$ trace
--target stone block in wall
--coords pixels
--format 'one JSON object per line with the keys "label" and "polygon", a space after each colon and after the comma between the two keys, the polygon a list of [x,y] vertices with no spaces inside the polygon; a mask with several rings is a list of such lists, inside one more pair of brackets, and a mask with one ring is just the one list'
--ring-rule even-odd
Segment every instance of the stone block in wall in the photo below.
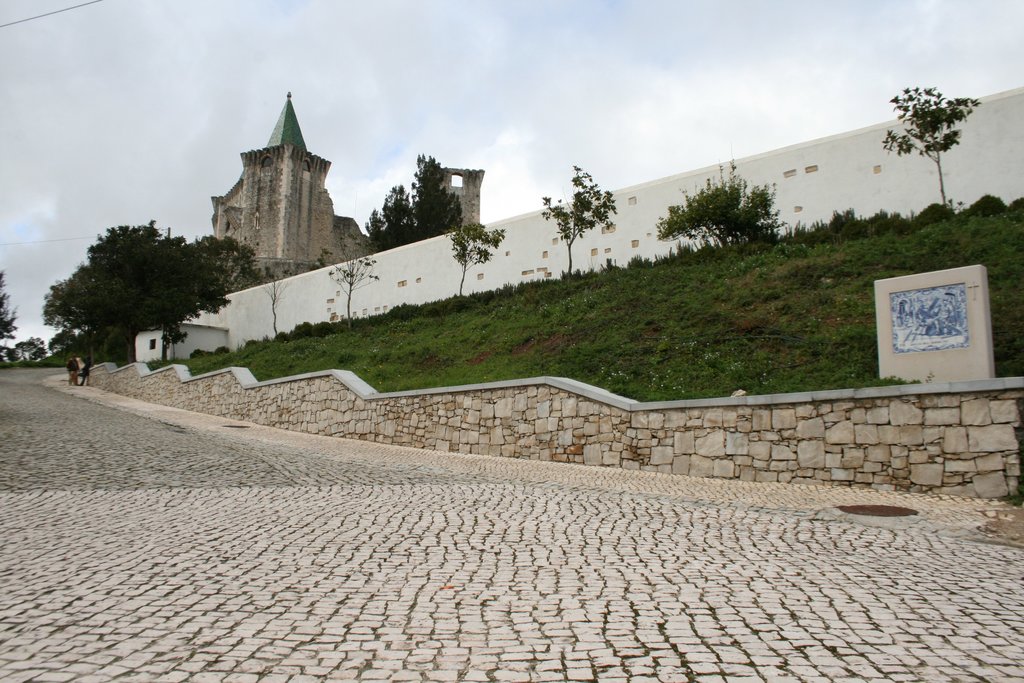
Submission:
{"label": "stone block in wall", "polygon": [[961,424],[980,426],[991,424],[990,403],[988,399],[982,398],[978,398],[965,401],[961,403]]}
{"label": "stone block in wall", "polygon": [[863,465],[865,458],[865,452],[863,448],[844,447],[841,462],[841,468],[858,469]]}
{"label": "stone block in wall", "polygon": [[751,441],[748,445],[748,455],[758,460],[767,460],[770,458],[771,450],[771,443],[764,441]]}
{"label": "stone block in wall", "polygon": [[602,465],[607,466],[617,467],[621,465],[621,451],[614,451],[610,450],[608,451],[604,451],[602,457]]}
{"label": "stone block in wall", "polygon": [[968,434],[969,450],[973,452],[1017,451],[1019,447],[1013,427],[1009,424],[996,424],[986,426],[968,427]]}
{"label": "stone block in wall", "polygon": [[672,465],[672,472],[675,474],[688,475],[690,466],[690,455],[678,455],[674,457]]}
{"label": "stone block in wall", "polygon": [[825,429],[824,420],[819,417],[798,421],[796,428],[796,435],[802,439],[820,439],[825,437]]}
{"label": "stone block in wall", "polygon": [[684,432],[675,432],[674,437],[674,450],[676,454],[690,454],[695,452],[695,438],[692,431],[686,431]]}
{"label": "stone block in wall", "polygon": [[910,425],[918,425],[923,424],[923,411],[919,408],[911,403],[904,401],[894,401],[889,405],[890,419],[890,423],[895,426]]}
{"label": "stone block in wall", "polygon": [[583,451],[583,462],[587,465],[600,465],[603,461],[602,449],[600,444],[589,444],[584,446]]}
{"label": "stone block in wall", "polygon": [[911,464],[910,469],[910,479],[912,483],[929,487],[941,486],[943,483],[943,465],[936,463],[922,463],[918,464]]}
{"label": "stone block in wall", "polygon": [[830,470],[831,480],[834,481],[853,481],[855,473],[854,470],[842,468],[833,468]]}
{"label": "stone block in wall", "polygon": [[880,443],[886,444],[890,445],[900,443],[901,428],[890,425],[878,425],[878,438]]}
{"label": "stone block in wall", "polygon": [[925,409],[924,422],[925,425],[955,425],[960,423],[960,411],[959,407],[953,408],[945,407],[939,408],[929,408]]}
{"label": "stone block in wall", "polygon": [[713,473],[713,459],[699,454],[690,455],[688,476],[699,477],[710,477]]}
{"label": "stone block in wall", "polygon": [[771,449],[771,459],[774,461],[788,461],[797,459],[796,455],[788,446],[780,444],[772,444]]}
{"label": "stone block in wall", "polygon": [[892,456],[892,450],[888,444],[876,444],[868,446],[865,450],[865,458],[867,462],[880,463],[889,463]]}
{"label": "stone block in wall", "polygon": [[866,420],[869,424],[881,425],[889,423],[889,410],[888,406],[878,406],[867,411]]}
{"label": "stone block in wall", "polygon": [[726,433],[726,442],[725,453],[728,455],[747,455],[749,448],[749,435],[731,431]]}
{"label": "stone block in wall", "polygon": [[663,465],[672,463],[675,455],[673,447],[669,446],[656,446],[651,449],[650,464],[653,465]]}
{"label": "stone block in wall", "polygon": [[717,408],[713,408],[705,411],[703,416],[702,425],[706,428],[717,428],[723,426],[723,411]]}
{"label": "stone block in wall", "polygon": [[1004,456],[998,453],[990,453],[976,458],[973,462],[977,470],[982,473],[996,471],[1003,471],[1005,462]]}
{"label": "stone block in wall", "polygon": [[843,420],[826,429],[825,439],[827,443],[836,444],[845,444],[854,443],[855,439],[854,426],[852,422],[848,420]]}
{"label": "stone block in wall", "polygon": [[681,427],[685,427],[689,418],[685,410],[674,410],[665,414],[664,428],[671,429],[677,429]]}
{"label": "stone block in wall", "polygon": [[879,442],[878,427],[872,424],[857,424],[854,429],[855,439],[855,443],[860,444],[875,444]]}
{"label": "stone block in wall", "polygon": [[967,430],[963,427],[947,427],[944,431],[942,446],[943,452],[949,454],[957,454],[967,452],[968,450]]}
{"label": "stone block in wall", "polygon": [[795,408],[784,408],[782,409],[776,409],[772,410],[772,430],[790,429],[795,428],[797,424]]}
{"label": "stone block in wall", "polygon": [[720,457],[725,455],[725,432],[721,430],[716,430],[696,439],[695,448],[697,453],[702,456],[709,457]]}
{"label": "stone block in wall", "polygon": [[993,400],[989,403],[991,419],[993,423],[1017,423],[1019,420],[1019,412],[1016,400]]}
{"label": "stone block in wall", "polygon": [[797,460],[800,467],[813,468],[821,468],[825,467],[825,454],[824,445],[821,441],[815,440],[805,440],[799,442],[797,448]]}
{"label": "stone block in wall", "polygon": [[758,432],[771,429],[772,411],[769,409],[758,408],[753,411],[752,418],[752,430]]}
{"label": "stone block in wall", "polygon": [[713,462],[713,476],[719,478],[733,478],[735,475],[735,467],[733,462],[728,459],[718,459]]}
{"label": "stone block in wall", "polygon": [[962,460],[958,459],[947,459],[943,464],[945,473],[972,473],[977,471],[977,465],[974,460],[966,459]]}
{"label": "stone block in wall", "polygon": [[1009,495],[1009,487],[1004,474],[999,472],[993,472],[991,473],[975,475],[971,482],[976,495],[981,498],[1000,498]]}

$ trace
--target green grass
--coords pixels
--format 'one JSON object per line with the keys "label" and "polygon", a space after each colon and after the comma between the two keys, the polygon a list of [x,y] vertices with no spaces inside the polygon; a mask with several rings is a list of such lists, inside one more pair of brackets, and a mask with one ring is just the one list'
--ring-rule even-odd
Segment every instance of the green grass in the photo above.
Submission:
{"label": "green grass", "polygon": [[891,233],[834,243],[824,231],[796,236],[776,245],[755,245],[685,252],[661,260],[571,278],[539,282],[417,306],[401,306],[382,316],[356,321],[351,331],[338,324],[307,325],[303,333],[324,334],[285,341],[251,342],[237,352],[203,356],[186,362],[194,374],[234,365],[248,367],[260,380],[331,368],[351,370],[382,392],[547,375],[574,378],[641,401],[723,396],[741,388],[753,394],[870,386],[896,382],[878,379],[872,282],[881,278],[983,263],[988,268],[997,371],[1000,376],[1024,375],[1024,213],[1018,211],[994,218],[959,217],[902,234]]}

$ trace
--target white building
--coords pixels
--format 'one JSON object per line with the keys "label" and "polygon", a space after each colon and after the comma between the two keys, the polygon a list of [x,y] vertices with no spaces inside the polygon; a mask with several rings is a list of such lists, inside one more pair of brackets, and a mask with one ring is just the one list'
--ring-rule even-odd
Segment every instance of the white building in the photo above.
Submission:
{"label": "white building", "polygon": [[[881,147],[887,130],[898,127],[895,120],[870,127],[736,160],[737,172],[753,185],[774,184],[781,219],[791,226],[829,219],[834,211],[853,208],[858,215],[871,215],[882,209],[907,215],[940,200],[936,164],[918,155],[898,157]],[[968,205],[987,193],[1010,201],[1024,195],[1024,87],[987,97],[962,126],[962,142],[942,158],[948,197]],[[658,241],[656,225],[669,206],[682,203],[683,191],[694,192],[719,173],[717,165],[613,191],[618,210],[613,230],[590,232],[576,241],[573,248],[574,267],[596,269],[610,260],[622,266],[634,257],[650,258],[666,254],[676,243]],[[441,236],[373,255],[379,280],[355,291],[352,302],[353,318],[380,314],[400,304],[418,304],[456,295],[462,271],[452,256],[448,238]],[[539,211],[488,224],[506,230],[506,237],[490,263],[472,268],[466,278],[465,293],[494,289],[507,284],[558,276],[567,265],[566,245],[558,240],[554,224],[544,221]],[[186,358],[194,348],[238,347],[248,340],[272,336],[272,311],[268,284],[228,295],[231,303],[216,314],[204,314],[185,326],[190,338],[173,349],[175,357]],[[277,329],[288,331],[299,323],[344,319],[345,294],[323,268],[281,281],[283,289],[277,309]],[[160,358],[159,330],[139,335],[136,344],[139,361]]]}

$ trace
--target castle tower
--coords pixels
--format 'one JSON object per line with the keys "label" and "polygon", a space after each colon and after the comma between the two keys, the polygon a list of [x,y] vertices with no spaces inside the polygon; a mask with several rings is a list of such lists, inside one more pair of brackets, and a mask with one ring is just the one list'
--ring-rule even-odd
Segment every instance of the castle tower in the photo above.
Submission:
{"label": "castle tower", "polygon": [[462,224],[480,223],[481,189],[485,170],[443,168],[444,177],[443,181],[446,189],[459,198],[462,210]]}
{"label": "castle tower", "polygon": [[334,216],[333,203],[324,185],[331,163],[307,150],[289,94],[266,147],[242,153],[243,172],[240,179],[224,196],[212,198],[214,213],[212,219],[215,237],[231,237],[255,249],[258,263],[270,276],[281,277],[318,267],[318,262],[337,263],[372,252],[369,242],[352,218]]}

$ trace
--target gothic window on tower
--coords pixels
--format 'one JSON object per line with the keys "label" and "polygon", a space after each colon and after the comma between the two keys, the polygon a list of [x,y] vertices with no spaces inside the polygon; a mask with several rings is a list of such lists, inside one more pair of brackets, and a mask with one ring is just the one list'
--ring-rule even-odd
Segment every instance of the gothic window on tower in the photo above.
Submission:
{"label": "gothic window on tower", "polygon": [[264,156],[261,162],[261,167],[265,169],[271,167],[273,163],[273,159],[269,156]]}
{"label": "gothic window on tower", "polygon": [[311,170],[311,166],[309,161],[308,159],[303,161],[303,173],[308,176],[310,174]]}
{"label": "gothic window on tower", "polygon": [[258,212],[257,211],[254,215],[254,228],[255,230],[259,230],[260,226],[260,217]]}

